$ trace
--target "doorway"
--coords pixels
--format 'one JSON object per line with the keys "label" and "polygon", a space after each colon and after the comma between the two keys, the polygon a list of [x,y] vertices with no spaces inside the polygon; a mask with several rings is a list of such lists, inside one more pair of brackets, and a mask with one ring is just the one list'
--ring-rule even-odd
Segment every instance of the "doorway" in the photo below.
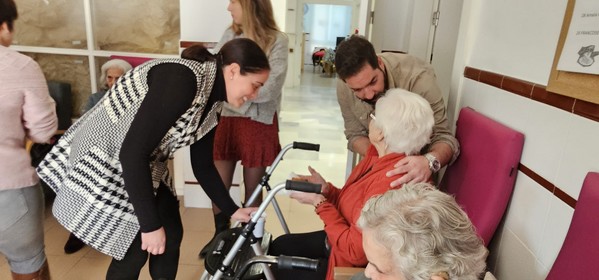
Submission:
{"label": "doorway", "polygon": [[[296,0],[298,1],[287,0],[287,11],[285,29],[289,39],[290,56],[289,57],[289,64],[285,86],[288,87],[294,87],[299,86],[304,64],[310,57],[315,45],[306,46],[304,38],[304,25],[304,14],[308,14],[308,20],[310,20],[310,13],[314,12],[315,18],[321,18],[314,25],[307,21],[308,29],[312,26],[321,26],[316,30],[312,30],[312,33],[318,33],[331,34],[335,43],[337,37],[346,36],[350,34],[353,29],[357,28],[358,20],[358,13],[356,8],[362,0]],[[335,27],[335,29],[348,28],[341,35],[331,33],[331,27]],[[342,9],[343,17],[336,13],[337,9]],[[329,15],[323,18],[316,16],[320,14]],[[321,42],[317,42],[317,45],[321,43],[329,45],[331,43]],[[351,15],[348,20],[347,14]],[[339,6],[344,6],[344,8],[339,8]],[[310,41],[310,35],[307,35]],[[331,39],[325,39],[326,42]],[[335,46],[334,42],[331,46]]]}
{"label": "doorway", "polygon": [[339,41],[346,37],[349,33],[351,29],[351,25],[352,7],[347,5],[317,4],[305,3],[303,9],[302,29],[303,29],[303,64],[313,65],[315,62],[313,58],[314,53],[321,50],[334,50]]}

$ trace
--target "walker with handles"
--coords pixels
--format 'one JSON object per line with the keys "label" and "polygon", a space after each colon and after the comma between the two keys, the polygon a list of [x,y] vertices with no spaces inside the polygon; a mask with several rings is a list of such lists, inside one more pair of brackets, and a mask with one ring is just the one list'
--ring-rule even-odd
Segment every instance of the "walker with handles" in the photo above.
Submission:
{"label": "walker with handles", "polygon": [[[267,196],[252,216],[249,222],[242,227],[232,228],[217,235],[214,247],[207,254],[205,260],[205,270],[200,280],[239,279],[260,279],[275,280],[269,265],[277,265],[279,269],[300,269],[317,270],[319,261],[301,257],[285,256],[268,256],[263,245],[270,243],[270,236],[264,238],[264,219],[262,215],[265,211],[269,203],[275,201],[275,195],[282,189],[316,193],[320,193],[322,185],[299,181],[288,180],[277,185],[269,191]],[[253,273],[244,277],[251,268],[255,268]],[[259,263],[260,267],[251,266]],[[248,251],[251,246],[252,251]]]}
{"label": "walker with handles", "polygon": [[[273,162],[267,169],[260,182],[246,202],[250,206],[262,193],[263,189],[267,190],[268,196],[262,203],[259,209],[265,208],[252,216],[253,224],[249,223],[241,227],[239,222],[235,223],[233,227],[217,235],[205,259],[205,270],[201,279],[231,279],[236,273],[240,273],[237,268],[244,268],[244,272],[239,275],[239,279],[261,279],[263,275],[269,280],[274,279],[267,264],[277,264],[280,268],[291,267],[298,268],[307,267],[315,270],[312,260],[298,257],[279,257],[265,256],[272,239],[270,233],[264,231],[264,219],[262,215],[270,202],[286,235],[290,231],[275,196],[276,192],[284,189],[287,184],[292,188],[302,183],[284,183],[281,188],[276,190],[270,187],[269,181],[274,171],[287,152],[292,149],[296,149],[312,151],[319,151],[321,145],[303,142],[294,142],[283,147]],[[247,263],[261,263],[261,266],[252,266]],[[225,255],[232,255],[226,260]],[[320,185],[317,190],[320,192]],[[234,245],[238,246],[233,250]]]}
{"label": "walker with handles", "polygon": [[[279,153],[273,162],[270,167],[268,167],[265,174],[262,178],[259,184],[255,189],[251,196],[246,202],[247,205],[251,205],[257,198],[257,197],[262,195],[262,191],[263,187],[267,191],[271,191],[271,187],[269,183],[270,178],[273,172],[283,158],[286,152],[292,149],[298,149],[318,152],[320,148],[320,144],[315,144],[303,142],[293,142],[293,143],[286,145]],[[285,233],[289,235],[290,231],[278,204],[277,200],[273,196],[272,203],[273,207]]]}

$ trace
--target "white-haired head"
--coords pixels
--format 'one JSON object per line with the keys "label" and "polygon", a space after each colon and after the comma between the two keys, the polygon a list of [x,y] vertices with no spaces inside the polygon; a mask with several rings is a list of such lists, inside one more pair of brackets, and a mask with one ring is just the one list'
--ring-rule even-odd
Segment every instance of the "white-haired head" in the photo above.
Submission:
{"label": "white-haired head", "polygon": [[419,152],[430,140],[434,123],[434,118],[432,109],[428,101],[419,95],[403,89],[391,89],[375,103],[375,118],[372,124],[382,131],[388,152],[403,153],[410,155],[418,154]]}
{"label": "white-haired head", "polygon": [[[127,61],[120,59],[111,59],[102,65],[101,68],[100,87],[105,90],[109,89],[109,84],[108,80],[109,76],[107,72],[108,72],[109,69],[118,69],[122,71],[119,76],[128,71],[132,69],[132,66]],[[114,77],[109,77],[112,78],[116,78]]]}
{"label": "white-haired head", "polygon": [[[373,246],[364,249],[369,252],[389,256],[390,266],[394,267],[393,271],[401,273],[405,279],[416,280],[428,280],[433,275],[445,275],[450,279],[478,280],[485,267],[485,260],[488,252],[467,215],[450,195],[438,190],[433,186],[427,183],[408,184],[397,190],[390,190],[381,195],[370,198],[366,203],[357,222],[368,240],[374,240]],[[379,244],[384,246],[375,246]]]}

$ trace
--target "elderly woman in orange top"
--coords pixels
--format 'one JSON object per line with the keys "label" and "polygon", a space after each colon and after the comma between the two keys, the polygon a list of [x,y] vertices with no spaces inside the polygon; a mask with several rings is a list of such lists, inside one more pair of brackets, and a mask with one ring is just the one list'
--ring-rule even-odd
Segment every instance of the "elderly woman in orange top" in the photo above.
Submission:
{"label": "elderly woman in orange top", "polygon": [[298,234],[289,234],[281,236],[274,241],[270,248],[269,255],[289,255],[320,259],[322,264],[317,272],[274,270],[277,279],[333,279],[333,266],[346,266],[365,267],[367,261],[362,245],[362,235],[356,224],[362,207],[370,197],[381,194],[390,189],[390,182],[398,178],[389,178],[385,174],[394,168],[394,164],[406,156],[417,154],[429,141],[434,121],[433,112],[428,102],[420,96],[402,89],[392,89],[377,101],[369,126],[369,137],[371,144],[365,158],[355,167],[343,188],[339,189],[326,182],[320,174],[310,167],[311,176],[299,176],[304,180],[322,185],[322,194],[295,192],[290,196],[301,203],[315,205],[315,210],[324,223],[324,230],[315,232]]}

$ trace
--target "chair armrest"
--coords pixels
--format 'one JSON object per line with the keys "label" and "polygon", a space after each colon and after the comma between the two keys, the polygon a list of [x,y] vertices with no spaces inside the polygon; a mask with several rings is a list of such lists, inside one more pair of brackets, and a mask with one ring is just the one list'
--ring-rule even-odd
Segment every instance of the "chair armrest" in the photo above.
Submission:
{"label": "chair armrest", "polygon": [[364,269],[365,268],[355,267],[335,267],[334,270],[334,280],[348,280],[353,276],[358,273],[363,271]]}

